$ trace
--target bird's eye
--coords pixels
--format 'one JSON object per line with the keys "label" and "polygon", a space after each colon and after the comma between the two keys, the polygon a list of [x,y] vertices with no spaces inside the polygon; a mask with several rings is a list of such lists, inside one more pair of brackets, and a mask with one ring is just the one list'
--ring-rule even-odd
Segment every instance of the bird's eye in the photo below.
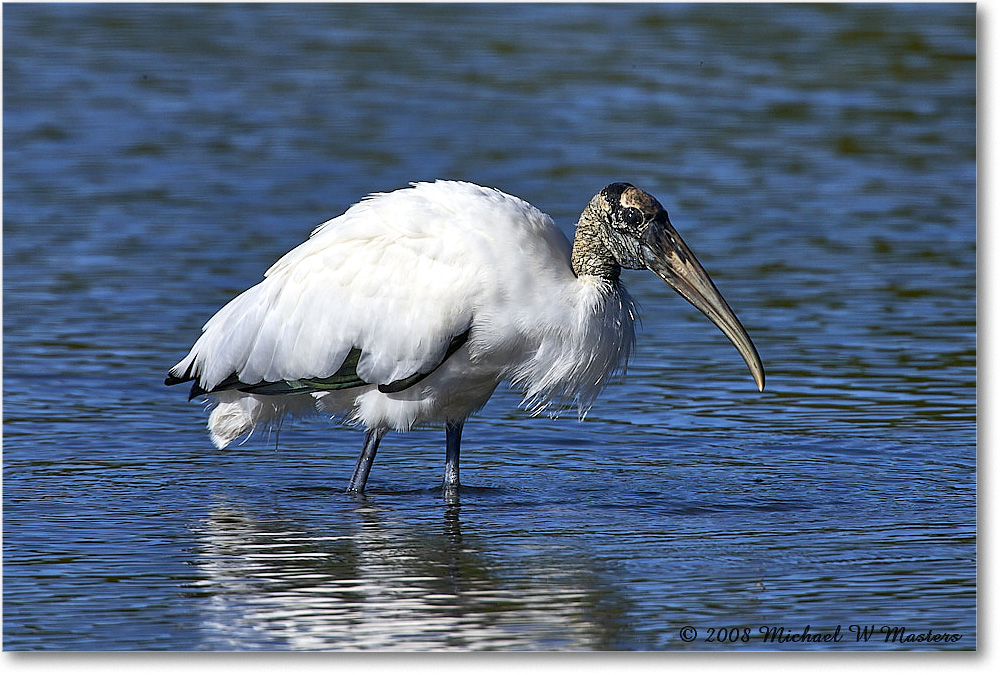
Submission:
{"label": "bird's eye", "polygon": [[627,207],[623,213],[623,222],[630,227],[639,227],[644,221],[644,217],[640,210],[634,207]]}

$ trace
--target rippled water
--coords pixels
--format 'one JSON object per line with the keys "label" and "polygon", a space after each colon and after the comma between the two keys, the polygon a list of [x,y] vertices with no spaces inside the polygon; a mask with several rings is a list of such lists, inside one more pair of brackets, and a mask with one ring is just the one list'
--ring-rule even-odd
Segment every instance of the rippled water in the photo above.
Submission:
{"label": "rippled water", "polygon": [[[976,281],[975,6],[558,5],[378,6],[4,6],[3,264],[4,648],[9,650],[374,649],[972,649],[976,647]],[[626,276],[644,314],[637,352],[625,382],[608,389],[586,420],[532,418],[517,409],[518,394],[504,389],[465,429],[462,497],[448,504],[439,490],[444,432],[432,430],[386,437],[364,498],[344,494],[362,434],[311,420],[220,453],[207,441],[202,408],[161,383],[166,369],[185,353],[204,320],[319,224],[367,193],[439,177],[476,181],[525,197],[569,229],[592,194],[613,180],[628,180],[656,194],[752,334],[768,370],[767,391],[758,396],[737,353],[711,325],[650,274]],[[850,625],[961,636],[952,642],[858,641]],[[814,634],[843,633],[839,642],[764,642],[763,625],[801,634],[807,625]]]}

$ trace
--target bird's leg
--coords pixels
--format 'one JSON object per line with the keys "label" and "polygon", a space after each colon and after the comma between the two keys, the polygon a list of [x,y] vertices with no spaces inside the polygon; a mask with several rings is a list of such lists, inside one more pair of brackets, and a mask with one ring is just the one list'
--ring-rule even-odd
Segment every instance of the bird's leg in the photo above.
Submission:
{"label": "bird's leg", "polygon": [[456,489],[460,486],[459,475],[459,464],[461,436],[464,422],[450,422],[446,423],[446,460],[443,485],[445,490]]}
{"label": "bird's leg", "polygon": [[386,432],[386,429],[381,427],[367,430],[362,451],[358,459],[357,464],[348,489],[349,492],[363,492],[369,474],[374,460],[379,443]]}

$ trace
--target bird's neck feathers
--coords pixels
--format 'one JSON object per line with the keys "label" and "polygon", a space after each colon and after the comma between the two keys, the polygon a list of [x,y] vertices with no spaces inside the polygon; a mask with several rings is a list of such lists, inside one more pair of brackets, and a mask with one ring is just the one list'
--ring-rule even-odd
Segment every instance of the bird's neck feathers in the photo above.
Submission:
{"label": "bird's neck feathers", "polygon": [[590,275],[597,276],[612,282],[617,282],[620,276],[621,268],[607,247],[602,236],[607,216],[605,203],[598,194],[588,205],[581,215],[578,222],[574,239],[571,258],[572,269],[576,276]]}

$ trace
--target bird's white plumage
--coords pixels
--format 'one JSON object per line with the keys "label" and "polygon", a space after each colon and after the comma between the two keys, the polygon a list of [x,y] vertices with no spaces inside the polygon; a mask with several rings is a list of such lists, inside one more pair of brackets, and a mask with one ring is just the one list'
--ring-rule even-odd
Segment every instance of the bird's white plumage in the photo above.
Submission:
{"label": "bird's white plumage", "polygon": [[[235,298],[208,321],[188,356],[172,369],[173,375],[193,374],[204,389],[210,390],[235,372],[243,383],[329,377],[338,370],[353,347],[362,350],[356,373],[370,385],[350,389],[291,396],[263,396],[229,390],[212,394],[217,404],[208,422],[214,441],[222,447],[261,424],[277,424],[284,416],[320,411],[368,426],[406,430],[417,424],[463,420],[486,402],[500,381],[508,380],[525,393],[525,404],[535,411],[554,405],[574,404],[585,410],[611,376],[625,365],[633,340],[634,305],[621,285],[596,276],[574,276],[570,262],[571,243],[548,216],[516,197],[468,183],[440,181],[370,196],[314,230],[310,238],[271,266],[262,282]],[[382,393],[375,387],[428,371],[431,375],[398,393]],[[451,340],[471,328],[468,341],[442,363]]]}

